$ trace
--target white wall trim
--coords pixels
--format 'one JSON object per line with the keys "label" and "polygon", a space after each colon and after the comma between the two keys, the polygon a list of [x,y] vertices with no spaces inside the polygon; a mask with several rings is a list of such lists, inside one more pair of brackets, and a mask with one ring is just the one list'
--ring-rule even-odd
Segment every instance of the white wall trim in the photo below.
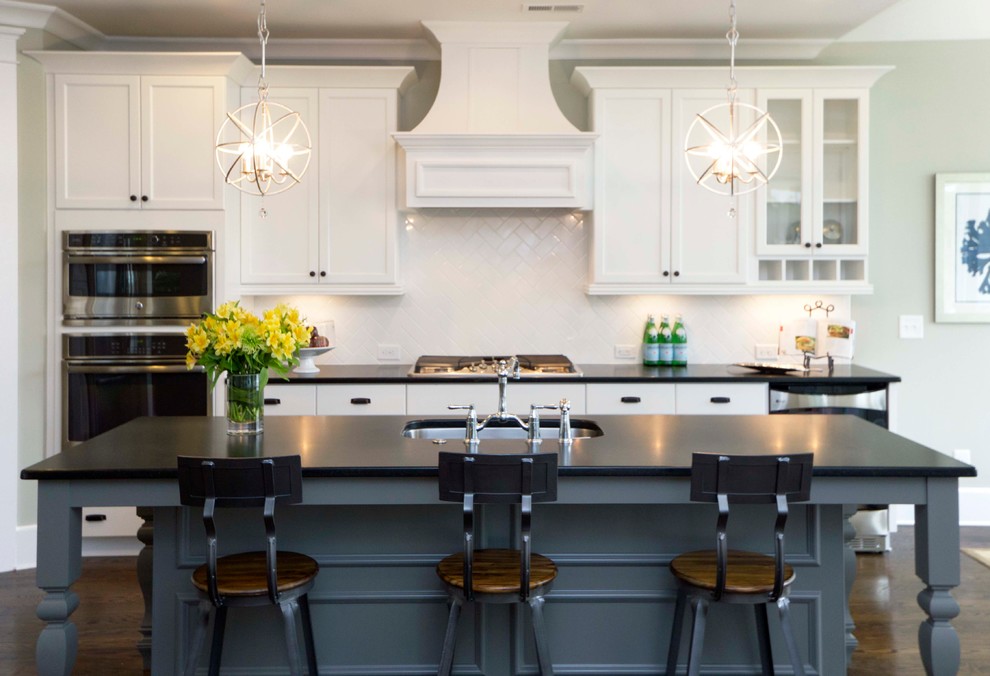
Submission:
{"label": "white wall trim", "polygon": [[29,526],[21,526],[16,529],[15,544],[15,570],[22,570],[36,568],[37,564],[37,525],[31,525]]}
{"label": "white wall trim", "polygon": [[[961,526],[990,526],[990,487],[960,487],[959,492],[959,522]],[[898,526],[914,526],[914,510],[912,505],[893,505],[891,521]]]}

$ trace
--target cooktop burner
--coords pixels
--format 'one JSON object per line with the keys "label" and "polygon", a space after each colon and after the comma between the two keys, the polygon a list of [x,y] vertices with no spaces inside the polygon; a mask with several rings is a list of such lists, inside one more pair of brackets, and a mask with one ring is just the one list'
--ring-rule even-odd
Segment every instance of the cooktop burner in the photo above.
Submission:
{"label": "cooktop burner", "polygon": [[[413,377],[461,377],[496,376],[499,361],[512,359],[512,356],[420,356],[408,374]],[[516,355],[520,365],[519,374],[526,377],[543,376],[559,377],[564,376],[581,376],[582,374],[570,359],[563,355]]]}

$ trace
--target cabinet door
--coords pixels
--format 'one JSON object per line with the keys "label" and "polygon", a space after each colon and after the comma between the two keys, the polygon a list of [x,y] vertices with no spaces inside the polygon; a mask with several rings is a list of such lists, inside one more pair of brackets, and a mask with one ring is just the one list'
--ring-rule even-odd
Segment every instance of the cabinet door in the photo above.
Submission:
{"label": "cabinet door", "polygon": [[317,391],[317,415],[404,415],[406,411],[406,386],[399,384],[348,384],[346,385],[319,385]]}
{"label": "cabinet door", "polygon": [[[696,183],[685,161],[684,145],[687,131],[697,115],[716,105],[727,103],[725,90],[698,89],[694,90],[674,90],[673,95],[673,128],[671,174],[672,184],[671,249],[671,275],[673,284],[715,283],[742,283],[746,281],[747,242],[754,202],[752,193],[732,198],[714,193]],[[752,90],[739,90],[737,99],[741,102],[753,103]],[[741,126],[745,125],[750,116],[743,113]]]}
{"label": "cabinet door", "polygon": [[217,131],[223,119],[225,83],[222,77],[194,77],[146,76],[141,78],[142,143],[141,150],[141,200],[143,208],[162,209],[223,209],[224,181],[215,161],[214,148]]}
{"label": "cabinet door", "polygon": [[328,89],[320,91],[320,219],[321,284],[360,285],[396,284],[397,280],[395,148],[392,133],[396,130],[397,94],[395,90],[361,89]]}
{"label": "cabinet door", "polygon": [[653,414],[674,414],[676,410],[675,403],[675,385],[668,383],[617,383],[613,384],[587,384],[587,415],[630,415]]}
{"label": "cabinet door", "polygon": [[140,208],[140,79],[136,76],[66,74],[54,76],[55,122],[56,208],[103,208],[107,209]]}
{"label": "cabinet door", "polygon": [[820,149],[814,167],[816,201],[814,205],[815,243],[821,243],[823,252],[838,254],[866,254],[867,191],[868,105],[864,92],[858,90],[815,90],[815,141]]}
{"label": "cabinet door", "polygon": [[317,393],[315,385],[286,384],[270,384],[265,387],[265,398],[264,415],[269,416],[294,415],[317,415]]}
{"label": "cabinet door", "polygon": [[[319,194],[320,190],[319,147],[315,140],[309,167],[299,184],[284,192],[263,198],[241,193],[241,266],[240,281],[244,284],[316,284],[319,279]],[[299,112],[313,139],[319,139],[318,98],[316,90],[272,88],[269,92],[270,99]],[[248,104],[257,101],[257,88],[245,88],[242,93],[242,104]],[[262,216],[262,205],[267,215]]]}
{"label": "cabinet door", "polygon": [[670,238],[670,90],[640,90],[608,89],[594,92],[592,109],[593,129],[600,134],[596,147],[596,188],[592,253],[592,283],[613,283],[648,284],[667,283],[670,278],[669,242]]}
{"label": "cabinet door", "polygon": [[769,113],[780,129],[783,144],[781,162],[777,173],[762,190],[757,191],[757,254],[801,255],[810,254],[818,240],[814,240],[813,141],[813,114],[814,106],[812,90],[793,90],[762,90],[758,91],[757,106]]}
{"label": "cabinet door", "polygon": [[685,383],[676,385],[676,411],[678,415],[766,415],[769,410],[768,387],[766,383],[731,384],[721,383]]}

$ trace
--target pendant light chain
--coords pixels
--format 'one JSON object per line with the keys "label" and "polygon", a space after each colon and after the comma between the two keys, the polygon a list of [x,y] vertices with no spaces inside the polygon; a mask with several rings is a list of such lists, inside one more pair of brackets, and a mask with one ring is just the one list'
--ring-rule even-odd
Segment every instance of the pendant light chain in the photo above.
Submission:
{"label": "pendant light chain", "polygon": [[266,78],[266,49],[269,36],[267,21],[266,5],[265,0],[261,0],[261,6],[259,15],[257,21],[258,31],[258,35],[261,47],[261,70],[258,84],[259,96],[262,99],[267,99],[268,89],[268,84]]}
{"label": "pendant light chain", "polygon": [[729,14],[730,24],[730,28],[726,35],[730,48],[730,62],[728,96],[730,103],[736,102],[737,82],[735,76],[735,51],[739,36],[736,20],[736,5],[735,0],[730,0]]}

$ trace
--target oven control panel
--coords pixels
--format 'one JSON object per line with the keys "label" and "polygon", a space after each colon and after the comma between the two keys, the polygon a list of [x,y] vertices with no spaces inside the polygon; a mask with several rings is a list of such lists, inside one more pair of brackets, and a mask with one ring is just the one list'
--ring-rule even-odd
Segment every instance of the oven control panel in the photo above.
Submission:
{"label": "oven control panel", "polygon": [[82,359],[131,358],[141,359],[151,357],[184,358],[186,353],[186,337],[182,334],[125,333],[115,334],[69,334],[64,336],[63,359],[72,360]]}

